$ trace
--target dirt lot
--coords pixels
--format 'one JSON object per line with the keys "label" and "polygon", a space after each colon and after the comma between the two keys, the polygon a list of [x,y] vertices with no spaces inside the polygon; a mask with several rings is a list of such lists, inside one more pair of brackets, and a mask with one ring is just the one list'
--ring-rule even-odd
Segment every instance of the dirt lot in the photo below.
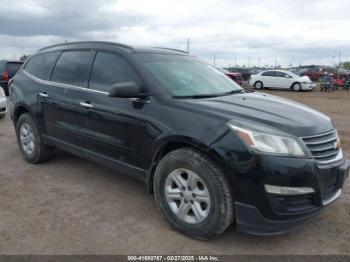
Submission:
{"label": "dirt lot", "polygon": [[[119,175],[110,170],[69,154],[61,153],[48,163],[34,166],[23,161],[19,154],[11,121],[7,116],[0,124],[0,254],[210,254],[350,254],[350,191],[349,180],[340,200],[327,208],[317,217],[300,230],[287,235],[271,237],[257,237],[238,233],[233,226],[220,237],[212,241],[199,241],[188,238],[170,229],[167,223],[156,207],[153,196],[146,193],[142,184],[130,178]],[[294,99],[316,108],[331,116],[342,138],[345,157],[350,158],[350,92],[340,91],[333,93],[276,91],[267,92]]]}

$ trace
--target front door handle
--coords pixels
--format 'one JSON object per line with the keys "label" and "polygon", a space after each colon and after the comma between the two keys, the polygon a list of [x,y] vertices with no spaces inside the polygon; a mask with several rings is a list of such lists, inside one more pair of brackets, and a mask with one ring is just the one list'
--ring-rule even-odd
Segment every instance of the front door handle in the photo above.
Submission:
{"label": "front door handle", "polygon": [[82,107],[90,109],[94,107],[93,104],[92,104],[89,102],[80,102],[80,104]]}
{"label": "front door handle", "polygon": [[49,95],[45,92],[41,92],[40,94],[39,92],[39,96],[44,97],[42,98],[47,98],[48,96]]}

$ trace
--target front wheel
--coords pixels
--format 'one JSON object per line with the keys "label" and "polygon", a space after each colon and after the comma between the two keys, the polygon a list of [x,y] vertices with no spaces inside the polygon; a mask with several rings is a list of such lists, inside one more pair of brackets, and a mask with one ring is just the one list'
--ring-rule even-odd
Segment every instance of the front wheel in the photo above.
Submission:
{"label": "front wheel", "polygon": [[296,91],[300,91],[301,90],[301,86],[300,83],[294,83],[292,87],[293,90]]}
{"label": "front wheel", "polygon": [[254,88],[257,89],[262,89],[264,87],[262,82],[260,81],[258,81],[254,83]]}
{"label": "front wheel", "polygon": [[185,148],[170,152],[160,161],[155,171],[154,186],[155,198],[158,206],[171,225],[173,227],[180,232],[191,237],[201,239],[207,239],[214,238],[225,230],[233,222],[233,205],[231,189],[227,180],[221,169],[206,155],[196,150],[189,148]]}

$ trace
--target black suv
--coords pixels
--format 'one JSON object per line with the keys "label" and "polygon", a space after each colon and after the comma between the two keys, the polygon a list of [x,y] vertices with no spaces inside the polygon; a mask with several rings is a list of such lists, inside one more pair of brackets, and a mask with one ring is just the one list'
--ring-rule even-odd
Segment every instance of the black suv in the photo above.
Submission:
{"label": "black suv", "polygon": [[79,42],[53,46],[42,49],[28,60],[15,77],[10,86],[10,109],[17,135],[19,148],[26,160],[31,163],[38,163],[48,159],[55,148],[59,148],[114,169],[118,172],[138,178],[145,183],[149,192],[153,192],[158,206],[171,225],[180,232],[196,238],[212,238],[221,233],[235,220],[238,231],[262,235],[284,233],[300,225],[341,195],[343,184],[349,172],[349,160],[344,160],[337,132],[329,118],[321,113],[298,103],[262,93],[246,91],[210,65],[184,52],[161,48],[143,48],[104,42]]}
{"label": "black suv", "polygon": [[8,95],[8,83],[11,78],[13,78],[21,66],[22,66],[23,62],[18,61],[14,61],[0,60],[0,85],[4,90],[6,95]]}

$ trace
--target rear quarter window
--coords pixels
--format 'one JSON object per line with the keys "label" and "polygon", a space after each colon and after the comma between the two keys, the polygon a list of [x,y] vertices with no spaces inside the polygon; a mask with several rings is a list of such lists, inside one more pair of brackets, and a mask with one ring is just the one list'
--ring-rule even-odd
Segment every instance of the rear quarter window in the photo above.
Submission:
{"label": "rear quarter window", "polygon": [[59,52],[51,52],[53,53],[49,53],[41,54],[31,57],[25,67],[25,71],[26,71],[31,74],[38,78],[45,80],[49,80],[51,71],[54,64],[59,54]]}

